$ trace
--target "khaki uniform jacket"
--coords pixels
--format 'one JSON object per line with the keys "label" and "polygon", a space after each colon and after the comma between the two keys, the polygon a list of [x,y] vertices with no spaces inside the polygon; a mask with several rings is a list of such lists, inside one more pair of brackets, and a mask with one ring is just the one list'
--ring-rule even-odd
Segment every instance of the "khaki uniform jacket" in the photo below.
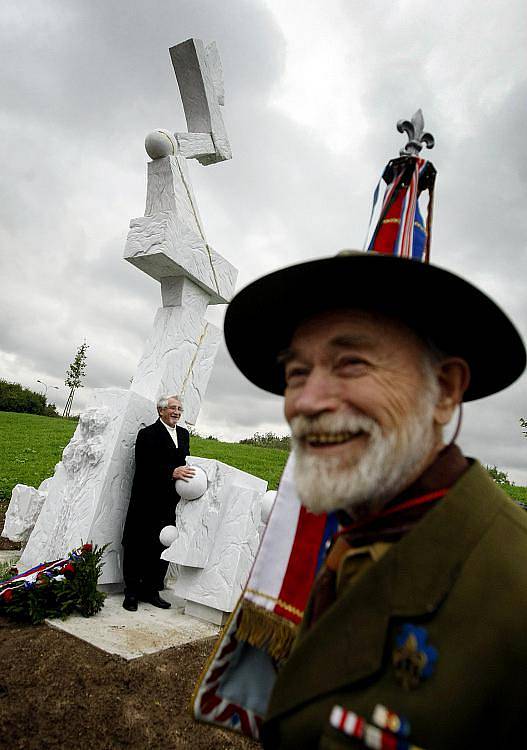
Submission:
{"label": "khaki uniform jacket", "polygon": [[[336,703],[371,721],[373,709],[379,703],[410,720],[412,743],[426,750],[451,750],[473,748],[527,748],[527,513],[512,502],[476,462],[465,472],[440,503],[340,596],[307,633],[301,633],[291,656],[279,674],[269,705],[263,736],[267,749],[364,748],[362,742],[332,729],[327,719]],[[412,690],[405,689],[397,682],[392,660],[397,632],[406,623],[426,628],[429,643],[438,650],[434,673]]]}

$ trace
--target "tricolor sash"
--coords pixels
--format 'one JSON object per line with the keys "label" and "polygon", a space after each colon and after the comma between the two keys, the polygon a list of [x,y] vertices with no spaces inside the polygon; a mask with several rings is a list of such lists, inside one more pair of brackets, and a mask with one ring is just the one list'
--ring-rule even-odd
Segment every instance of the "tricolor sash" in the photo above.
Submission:
{"label": "tricolor sash", "polygon": [[222,633],[196,688],[192,701],[192,710],[196,719],[239,731],[248,736],[258,739],[262,722],[266,712],[278,665],[289,655],[316,573],[322,562],[326,545],[337,528],[337,521],[334,514],[314,515],[300,505],[293,478],[294,458],[291,454],[284,470],[273,509],[247,584]]}

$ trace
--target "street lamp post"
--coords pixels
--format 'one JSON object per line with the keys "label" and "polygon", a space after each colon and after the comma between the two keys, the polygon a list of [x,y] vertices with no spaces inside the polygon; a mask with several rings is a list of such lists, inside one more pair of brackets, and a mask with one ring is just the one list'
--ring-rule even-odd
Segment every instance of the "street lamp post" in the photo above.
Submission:
{"label": "street lamp post", "polygon": [[53,386],[55,385],[48,386],[45,382],[38,379],[37,379],[36,383],[37,382],[44,386],[45,390],[44,394],[43,394],[46,399],[47,393],[47,391],[48,387],[59,390],[60,388],[57,386]]}

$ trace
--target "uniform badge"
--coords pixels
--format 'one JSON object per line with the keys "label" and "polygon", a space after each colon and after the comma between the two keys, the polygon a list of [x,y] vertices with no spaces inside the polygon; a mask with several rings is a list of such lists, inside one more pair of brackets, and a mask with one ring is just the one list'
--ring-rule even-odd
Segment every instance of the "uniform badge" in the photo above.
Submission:
{"label": "uniform badge", "polygon": [[428,634],[425,628],[408,623],[402,626],[396,638],[396,646],[393,652],[392,660],[397,681],[404,689],[409,690],[417,688],[422,681],[430,677],[433,673],[438,657],[437,649],[427,643]]}

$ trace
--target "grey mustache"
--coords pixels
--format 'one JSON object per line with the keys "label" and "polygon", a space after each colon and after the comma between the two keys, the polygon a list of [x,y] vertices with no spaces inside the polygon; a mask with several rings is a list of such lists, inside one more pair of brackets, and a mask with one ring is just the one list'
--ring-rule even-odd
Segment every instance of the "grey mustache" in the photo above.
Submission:
{"label": "grey mustache", "polygon": [[327,414],[311,418],[301,415],[293,418],[290,424],[293,438],[298,440],[309,434],[323,433],[356,432],[361,431],[369,434],[378,427],[377,423],[372,418],[361,415],[327,415]]}

